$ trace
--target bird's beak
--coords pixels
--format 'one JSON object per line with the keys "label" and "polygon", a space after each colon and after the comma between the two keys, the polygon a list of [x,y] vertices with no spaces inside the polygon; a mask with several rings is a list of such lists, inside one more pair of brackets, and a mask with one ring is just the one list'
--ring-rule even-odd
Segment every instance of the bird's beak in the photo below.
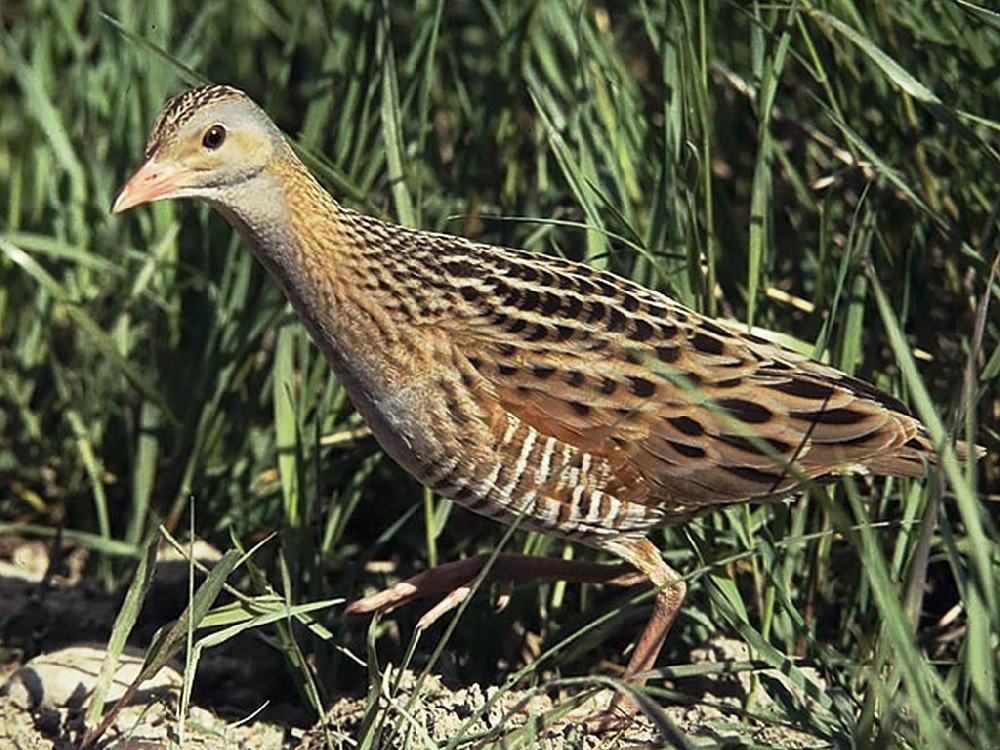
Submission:
{"label": "bird's beak", "polygon": [[119,213],[141,204],[171,197],[178,189],[182,187],[186,177],[190,175],[191,170],[174,164],[157,162],[154,154],[144,161],[117,194],[111,209],[111,213]]}

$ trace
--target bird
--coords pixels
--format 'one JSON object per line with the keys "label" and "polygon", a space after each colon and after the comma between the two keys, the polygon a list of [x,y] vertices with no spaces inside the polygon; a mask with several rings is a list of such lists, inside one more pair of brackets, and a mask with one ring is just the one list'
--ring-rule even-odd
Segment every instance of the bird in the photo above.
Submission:
{"label": "bird", "polygon": [[902,401],[868,383],[757,335],[743,326],[704,316],[658,291],[581,263],[393,224],[343,207],[316,180],[263,109],[238,88],[215,84],[185,90],[167,101],[152,126],[141,163],[114,199],[112,213],[162,199],[189,198],[206,202],[229,221],[282,290],[386,454],[426,487],[481,515],[609,552],[621,562],[609,564],[510,554],[486,555],[446,563],[351,604],[349,612],[386,611],[420,598],[442,596],[418,623],[424,628],[468,596],[476,581],[650,582],[655,592],[652,612],[624,670],[623,679],[639,683],[654,665],[686,593],[686,584],[647,536],[654,528],[682,524],[701,513],[738,503],[770,501],[792,495],[811,483],[849,472],[921,477],[939,458],[926,429]]}

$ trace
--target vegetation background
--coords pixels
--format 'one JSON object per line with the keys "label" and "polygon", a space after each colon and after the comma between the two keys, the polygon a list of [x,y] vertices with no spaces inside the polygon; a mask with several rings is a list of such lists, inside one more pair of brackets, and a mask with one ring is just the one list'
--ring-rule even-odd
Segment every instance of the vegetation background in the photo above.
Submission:
{"label": "vegetation background", "polygon": [[[347,205],[406,224],[578,259],[630,276],[707,313],[748,322],[905,398],[943,444],[954,434],[986,445],[990,453],[977,468],[946,460],[943,471],[926,482],[887,480],[813,488],[797,503],[733,508],[654,535],[672,565],[689,575],[691,593],[661,661],[683,666],[692,648],[721,633],[746,640],[755,658],[808,685],[800,664],[816,666],[829,686],[808,708],[771,680],[759,685],[777,704],[745,704],[742,714],[796,725],[828,743],[846,747],[999,747],[1000,546],[997,528],[1000,331],[997,235],[1000,194],[1000,13],[965,0],[734,2],[703,0],[604,2],[485,0],[387,2],[3,0],[0,20],[0,533],[61,538],[91,551],[89,574],[112,591],[126,586],[157,524],[183,536],[188,527],[223,549],[271,538],[254,555],[253,591],[303,603],[358,595],[443,561],[496,548],[505,530],[427,494],[381,454],[277,290],[221,218],[196,205],[167,203],[109,217],[110,199],[142,155],[144,137],[163,99],[199,81],[227,82],[248,91],[288,133],[321,180]],[[507,611],[494,615],[483,597],[409,647],[419,606],[402,609],[372,628],[332,606],[314,617],[330,631],[283,630],[304,704],[377,677],[374,660],[427,659],[444,647],[458,681],[548,683],[556,676],[593,674],[604,656],[616,662],[645,615],[643,592],[601,592],[557,585],[519,589]],[[536,554],[590,556],[590,551],[516,532],[507,547]],[[653,695],[675,701],[713,700],[652,681]],[[598,625],[567,643],[563,639],[603,615]],[[370,673],[342,654],[369,658]]]}

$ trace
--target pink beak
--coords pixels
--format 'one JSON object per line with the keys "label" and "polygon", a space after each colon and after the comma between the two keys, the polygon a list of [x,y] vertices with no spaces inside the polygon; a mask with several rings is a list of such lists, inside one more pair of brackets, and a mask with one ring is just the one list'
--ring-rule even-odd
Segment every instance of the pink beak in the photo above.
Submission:
{"label": "pink beak", "polygon": [[165,163],[158,163],[152,155],[144,161],[120,190],[111,208],[111,213],[119,213],[141,204],[171,197],[176,190],[182,186],[183,180],[191,171],[183,167]]}

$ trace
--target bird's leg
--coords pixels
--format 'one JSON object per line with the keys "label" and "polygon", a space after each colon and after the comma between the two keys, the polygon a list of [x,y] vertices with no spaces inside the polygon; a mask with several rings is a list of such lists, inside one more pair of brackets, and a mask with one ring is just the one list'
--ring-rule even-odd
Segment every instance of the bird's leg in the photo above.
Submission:
{"label": "bird's leg", "polygon": [[[629,683],[642,685],[645,681],[645,672],[653,667],[684,599],[688,588],[679,573],[667,565],[654,545],[646,538],[625,538],[601,545],[606,549],[614,552],[647,576],[656,589],[653,611],[639,639],[623,674],[623,679]],[[613,728],[635,715],[639,708],[622,693],[617,693],[607,710],[586,720],[594,729],[605,731]]]}
{"label": "bird's leg", "polygon": [[[388,612],[402,605],[420,598],[440,596],[444,597],[419,620],[418,627],[427,628],[442,616],[459,605],[471,593],[476,580],[491,559],[492,555],[484,554],[462,560],[446,563],[356,601],[346,608],[348,613]],[[630,563],[607,564],[505,553],[496,556],[482,580],[483,584],[497,582],[507,585],[520,582],[566,581],[572,583],[599,583],[615,585],[631,585],[642,581],[650,574],[638,570]]]}
{"label": "bird's leg", "polygon": [[657,591],[652,614],[637,642],[623,675],[626,682],[643,683],[642,673],[653,667],[665,641],[668,632],[685,598],[687,587],[679,573],[667,565],[654,545],[645,538],[621,540],[604,546],[622,557],[647,576]]}

